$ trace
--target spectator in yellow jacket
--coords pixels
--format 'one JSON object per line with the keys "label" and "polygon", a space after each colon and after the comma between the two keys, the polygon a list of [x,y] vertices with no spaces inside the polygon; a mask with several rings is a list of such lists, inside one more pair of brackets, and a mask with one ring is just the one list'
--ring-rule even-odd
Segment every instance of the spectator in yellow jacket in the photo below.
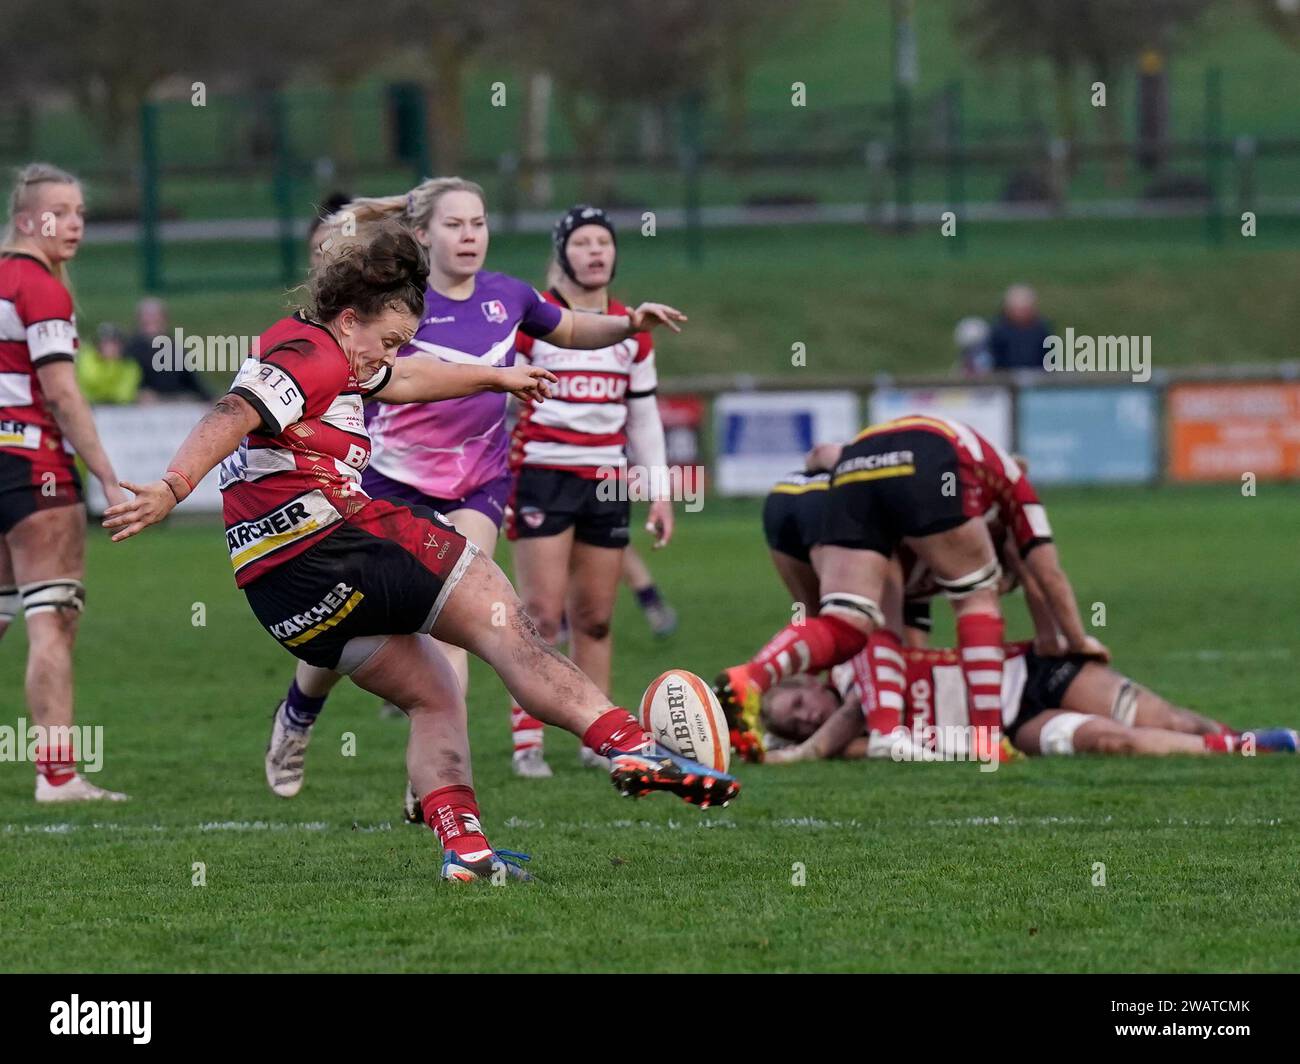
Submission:
{"label": "spectator in yellow jacket", "polygon": [[102,323],[97,332],[97,346],[82,344],[77,355],[76,370],[79,386],[90,403],[126,404],[136,402],[143,374],[138,364],[124,357],[125,340],[121,330],[113,323]]}

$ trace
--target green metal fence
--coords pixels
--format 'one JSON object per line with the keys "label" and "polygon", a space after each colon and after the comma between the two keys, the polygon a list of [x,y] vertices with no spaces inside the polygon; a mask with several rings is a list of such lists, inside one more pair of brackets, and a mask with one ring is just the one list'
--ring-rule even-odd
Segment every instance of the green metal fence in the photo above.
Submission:
{"label": "green metal fence", "polygon": [[[940,224],[943,210],[958,219],[948,251],[964,254],[968,220],[1094,212],[1102,216],[1191,210],[1204,213],[1206,242],[1221,243],[1230,215],[1252,209],[1294,212],[1300,202],[1300,136],[1263,136],[1230,125],[1231,101],[1217,70],[1206,71],[1199,115],[1185,105],[1170,129],[1161,170],[1144,169],[1139,142],[1057,141],[1038,117],[991,120],[983,109],[973,116],[968,86],[958,80],[929,93],[898,92],[891,98],[847,106],[750,108],[740,129],[716,99],[692,98],[659,107],[625,105],[611,109],[598,145],[582,144],[559,112],[549,117],[544,157],[527,156],[517,108],[479,108],[466,130],[466,156],[458,169],[486,186],[495,226],[505,231],[540,229],[557,212],[579,198],[599,198],[606,206],[652,212],[686,228],[688,261],[702,262],[711,225],[835,220],[899,229]],[[409,187],[439,165],[430,145],[427,92],[422,85],[398,82],[353,92],[305,91],[210,97],[201,108],[186,99],[145,103],[139,118],[138,166],[97,167],[92,156],[65,160],[86,179],[97,229],[115,219],[138,244],[140,281],[145,290],[232,289],[294,283],[306,265],[304,234],[314,205],[336,190],[384,195]],[[171,267],[167,245],[189,241],[246,242],[249,253],[231,266]],[[1128,125],[1134,101],[1116,100]],[[0,146],[26,135],[12,130]]]}

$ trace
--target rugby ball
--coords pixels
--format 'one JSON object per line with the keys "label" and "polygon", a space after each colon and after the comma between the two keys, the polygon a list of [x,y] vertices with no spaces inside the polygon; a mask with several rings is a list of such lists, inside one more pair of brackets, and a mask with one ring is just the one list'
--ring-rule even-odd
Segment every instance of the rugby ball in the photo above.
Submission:
{"label": "rugby ball", "polygon": [[718,771],[727,771],[730,758],[729,732],[723,711],[714,693],[701,677],[686,670],[674,669],[663,673],[647,687],[640,704],[640,723],[657,741],[674,752]]}

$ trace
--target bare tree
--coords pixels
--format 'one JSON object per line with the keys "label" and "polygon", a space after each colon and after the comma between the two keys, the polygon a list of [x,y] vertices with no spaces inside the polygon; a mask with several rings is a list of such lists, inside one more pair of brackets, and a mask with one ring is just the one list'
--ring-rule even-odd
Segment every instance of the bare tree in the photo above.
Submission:
{"label": "bare tree", "polygon": [[[1140,4],[1124,0],[968,0],[955,17],[959,33],[977,58],[988,61],[1030,61],[1045,57],[1051,66],[1056,96],[1058,133],[1070,143],[1078,139],[1076,76],[1086,70],[1094,80],[1104,83],[1111,95],[1120,72],[1147,48],[1168,49],[1176,32],[1196,22],[1215,0],[1144,0]],[[1116,144],[1122,137],[1122,120],[1115,106],[1097,109],[1106,140]],[[1109,181],[1122,180],[1122,160],[1117,158],[1108,173]]]}
{"label": "bare tree", "polygon": [[207,47],[206,19],[187,20],[187,15],[201,6],[194,0],[181,0],[163,11],[151,0],[61,0],[13,0],[6,33],[12,60],[28,76],[69,89],[98,135],[106,164],[126,168],[133,159],[134,136],[140,107],[151,87],[163,77],[177,71]]}
{"label": "bare tree", "polygon": [[705,10],[699,32],[711,34],[716,48],[716,66],[724,119],[725,141],[732,153],[743,154],[748,146],[750,75],[755,60],[783,40],[782,33],[797,18],[803,32],[815,31],[829,22],[844,6],[841,0],[821,0],[795,5],[785,0],[712,0]]}
{"label": "bare tree", "polygon": [[[351,108],[357,86],[361,80],[401,50],[418,51],[421,45],[411,31],[422,29],[427,17],[424,4],[414,4],[407,0],[368,0],[363,4],[330,5],[327,17],[320,17],[320,5],[306,0],[289,0],[300,9],[293,13],[296,62],[286,73],[304,73],[322,79],[327,91],[329,154],[346,171],[356,164],[355,133]],[[283,51],[283,40],[272,43]],[[262,0],[239,0],[246,4]]]}
{"label": "bare tree", "polygon": [[557,105],[575,141],[580,164],[582,195],[593,200],[608,200],[614,188],[608,164],[609,134],[623,105],[668,104],[690,91],[705,92],[717,54],[716,34],[701,31],[701,7],[690,0],[624,0],[575,10],[568,0],[539,0],[529,4],[538,54],[545,55],[556,84]]}

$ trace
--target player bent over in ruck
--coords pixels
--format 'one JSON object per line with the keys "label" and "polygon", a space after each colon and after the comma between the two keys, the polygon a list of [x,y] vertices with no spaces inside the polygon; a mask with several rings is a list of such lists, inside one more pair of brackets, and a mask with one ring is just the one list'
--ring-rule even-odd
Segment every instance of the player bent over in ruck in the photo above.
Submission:
{"label": "player bent over in ruck", "polygon": [[910,416],[869,428],[841,450],[835,447],[825,460],[831,474],[820,538],[810,557],[818,579],[820,599],[817,615],[786,626],[749,662],[725,670],[715,685],[741,755],[760,760],[763,747],[757,726],[762,694],[789,675],[819,671],[854,657],[871,641],[881,643],[875,655],[896,659],[901,651],[902,583],[898,553],[903,547],[915,554],[953,605],[971,723],[982,746],[992,748],[999,717],[1004,630],[999,600],[1001,569],[989,525],[995,518],[1007,524],[1024,562],[1041,589],[1066,651],[1108,660],[1106,648],[1083,630],[1072,588],[1060,566],[1044,510],[1025,474],[1008,455],[964,424],[936,417]]}
{"label": "player bent over in ruck", "polygon": [[220,462],[226,530],[235,577],[262,626],[300,660],[350,675],[355,684],[399,706],[409,717],[408,769],[428,822],[444,846],[442,877],[457,880],[483,879],[504,871],[523,874],[485,838],[472,785],[466,705],[453,669],[429,635],[464,648],[489,662],[521,705],[543,722],[566,728],[611,763],[611,779],[626,796],[665,790],[697,805],[724,804],[739,792],[737,781],[659,747],[626,710],[615,706],[566,658],[541,640],[504,573],[432,509],[369,498],[359,485],[370,454],[361,401],[428,402],[495,389],[529,400],[545,399],[554,376],[541,368],[461,366],[425,356],[395,357],[421,320],[428,267],[424,251],[405,227],[385,222],[311,275],[309,308],[277,323],[260,338],[260,357],[246,364],[228,395],[192,430],[161,479],[146,485],[123,484],[136,498],[107,509],[104,524],[119,542],[160,521]]}
{"label": "player bent over in ruck", "polygon": [[[945,592],[931,570],[904,544],[897,555],[902,585],[901,636],[888,628],[873,630],[865,648],[847,663],[859,685],[870,694],[861,706],[872,756],[889,756],[898,749],[905,696],[905,648],[928,648],[932,629],[931,602]],[[830,486],[831,473],[806,470],[785,476],[773,486],[765,501],[761,518],[773,565],[794,602],[819,603],[821,586],[811,556],[819,549]],[[1021,559],[1018,537],[999,508],[985,517],[1001,570],[998,592],[1001,597],[1021,588],[1035,628],[1034,648],[1043,655],[1058,655],[1064,645],[1047,597]],[[814,467],[828,449],[838,456],[839,446],[815,448],[806,459]],[[1022,459],[1013,458],[1021,474],[1028,472]],[[963,716],[967,712],[963,682]],[[909,740],[905,729],[901,741]]]}

